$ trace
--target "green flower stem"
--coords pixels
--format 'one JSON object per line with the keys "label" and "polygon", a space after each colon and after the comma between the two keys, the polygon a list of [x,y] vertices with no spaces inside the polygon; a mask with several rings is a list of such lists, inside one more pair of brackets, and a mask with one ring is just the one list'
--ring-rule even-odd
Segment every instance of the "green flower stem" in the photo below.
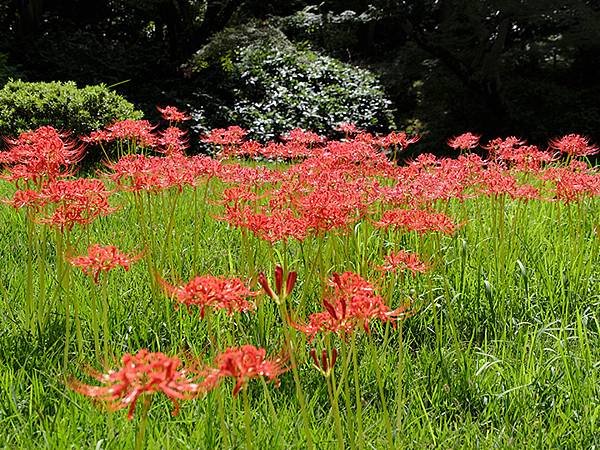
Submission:
{"label": "green flower stem", "polygon": [[253,450],[253,437],[251,417],[251,413],[248,396],[247,389],[246,385],[242,390],[243,403],[244,411],[245,433],[246,441],[246,448],[249,450]]}
{"label": "green flower stem", "polygon": [[148,415],[152,401],[152,397],[148,395],[143,397],[142,405],[142,409],[141,416],[136,435],[135,440],[135,450],[140,450],[144,447],[146,430],[147,426],[148,419]]}
{"label": "green flower stem", "polygon": [[101,282],[101,290],[102,312],[103,341],[104,364],[107,366],[110,364],[110,339],[109,316],[109,311],[108,288],[108,280],[104,278]]}
{"label": "green flower stem", "polygon": [[283,324],[283,328],[286,348],[290,358],[291,367],[296,389],[296,395],[300,404],[302,420],[303,420],[304,433],[307,441],[307,447],[310,449],[314,449],[314,445],[312,435],[312,429],[305,398],[300,379],[297,366],[296,353],[296,344],[294,340],[295,335],[292,331],[289,323],[287,309],[285,303],[279,303],[279,310]]}

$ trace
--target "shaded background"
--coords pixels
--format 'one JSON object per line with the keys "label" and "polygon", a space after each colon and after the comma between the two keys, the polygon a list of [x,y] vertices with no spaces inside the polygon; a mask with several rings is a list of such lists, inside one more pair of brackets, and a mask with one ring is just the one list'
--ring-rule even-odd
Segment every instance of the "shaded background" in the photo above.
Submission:
{"label": "shaded background", "polygon": [[[551,138],[568,133],[587,134],[596,144],[600,142],[600,2],[596,0],[555,1],[551,0],[437,0],[413,2],[390,0],[289,1],[239,0],[129,0],[101,2],[94,0],[0,0],[0,84],[14,76],[31,81],[74,80],[80,85],[106,83],[143,109],[149,119],[156,119],[155,105],[176,104],[185,108],[223,101],[217,93],[220,81],[215,72],[193,70],[193,56],[209,44],[218,46],[224,28],[246,26],[277,28],[288,41],[374,72],[382,83],[393,108],[393,126],[424,135],[417,149],[432,151],[443,148],[445,138],[470,130],[488,137],[516,134],[542,146]],[[202,118],[205,127],[222,126],[222,120],[207,107]]]}

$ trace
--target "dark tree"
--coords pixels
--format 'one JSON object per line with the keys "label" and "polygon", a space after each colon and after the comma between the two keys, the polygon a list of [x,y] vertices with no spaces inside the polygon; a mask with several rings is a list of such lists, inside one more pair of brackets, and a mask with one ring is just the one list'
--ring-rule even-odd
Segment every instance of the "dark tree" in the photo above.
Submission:
{"label": "dark tree", "polygon": [[426,133],[425,145],[440,144],[446,136],[469,129],[489,135],[519,134],[539,143],[561,133],[578,132],[590,135],[596,142],[600,141],[600,88],[597,75],[600,71],[600,2],[592,0],[426,0],[417,2],[398,0],[292,0],[285,2],[273,0],[112,0],[101,2],[90,0],[0,0],[0,22],[5,38],[0,44],[0,62],[17,67],[29,80],[74,80],[81,84],[104,82],[115,85],[131,99],[151,110],[150,105],[169,99],[184,100],[198,88],[198,80],[188,80],[182,66],[217,33],[227,27],[258,20],[279,28],[294,42],[309,42],[312,47],[350,63],[368,67],[378,73],[395,103],[398,124]]}

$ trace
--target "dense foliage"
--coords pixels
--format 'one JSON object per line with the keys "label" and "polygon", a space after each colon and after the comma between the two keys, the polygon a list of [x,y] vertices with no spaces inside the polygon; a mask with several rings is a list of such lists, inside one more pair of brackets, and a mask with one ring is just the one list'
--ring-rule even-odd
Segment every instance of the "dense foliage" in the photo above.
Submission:
{"label": "dense foliage", "polygon": [[40,82],[33,83],[20,81],[8,81],[0,91],[0,134],[6,136],[16,136],[21,132],[33,129],[43,125],[51,125],[59,129],[72,131],[80,134],[90,132],[117,120],[141,118],[142,113],[120,95],[103,85],[78,88],[74,82],[52,82],[48,83]]}
{"label": "dense foliage", "polygon": [[[578,132],[599,139],[600,111],[596,99],[600,94],[596,73],[600,71],[600,4],[593,0],[533,0],[525,2],[510,0],[429,0],[414,3],[396,0],[257,1],[225,0],[93,2],[79,0],[14,2],[2,0],[0,4],[0,26],[7,31],[0,50],[9,56],[8,66],[18,67],[29,80],[74,80],[81,84],[120,84],[117,88],[152,116],[155,103],[177,100],[178,105],[210,103],[217,93],[184,69],[192,56],[223,29],[253,23],[267,24],[278,30],[272,40],[288,39],[303,46],[308,42],[313,50],[351,64],[367,67],[380,78],[395,111],[395,122],[399,127],[417,129],[424,137],[415,149],[440,148],[446,135],[469,128],[489,136],[514,132],[542,144],[555,134]],[[208,104],[204,117],[208,126],[216,126],[223,116]],[[89,14],[80,14],[83,3]]]}
{"label": "dense foliage", "polygon": [[[296,46],[271,27],[260,29],[253,27],[226,30],[215,36],[212,42],[195,55],[191,67],[198,72],[197,79],[204,81],[203,96],[198,97],[200,105],[207,109],[205,98],[210,98],[219,114],[212,114],[213,121],[220,115],[221,125],[237,123],[248,129],[253,136],[264,141],[298,127],[323,133],[331,131],[337,125],[350,119],[359,126],[374,130],[388,129],[393,123],[393,117],[382,87],[373,74],[368,71]],[[213,81],[206,86],[206,80]]]}

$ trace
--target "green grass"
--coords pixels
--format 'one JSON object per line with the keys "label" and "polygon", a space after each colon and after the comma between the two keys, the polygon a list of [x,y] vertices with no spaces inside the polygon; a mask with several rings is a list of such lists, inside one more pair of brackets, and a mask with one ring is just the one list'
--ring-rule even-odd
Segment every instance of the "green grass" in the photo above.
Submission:
{"label": "green grass", "polygon": [[[301,318],[320,309],[321,284],[333,271],[358,270],[370,281],[380,277],[373,267],[381,263],[381,255],[393,242],[436,261],[433,272],[399,281],[394,291],[394,305],[411,295],[418,312],[402,324],[402,340],[392,327],[373,324],[371,336],[359,333],[356,344],[364,436],[356,436],[355,380],[351,362],[347,371],[348,396],[339,394],[341,417],[347,448],[390,448],[381,398],[385,398],[392,426],[392,446],[402,448],[598,448],[600,441],[600,244],[598,233],[600,202],[595,198],[568,205],[556,202],[507,200],[503,208],[504,229],[497,226],[497,204],[485,197],[438,205],[453,217],[468,219],[454,237],[381,232],[365,221],[347,236],[336,234],[287,246],[277,245],[275,254],[267,245],[250,236],[247,254],[240,232],[215,219],[222,209],[210,203],[202,227],[193,224],[202,213],[194,208],[194,193],[188,188],[178,197],[169,256],[155,261],[162,276],[171,281],[185,281],[197,274],[234,274],[243,276],[263,270],[270,274],[278,253],[286,252],[288,264],[300,273],[291,303]],[[7,448],[133,448],[139,417],[127,422],[125,412],[109,413],[68,388],[65,381],[71,376],[88,381],[86,367],[101,368],[94,355],[90,321],[93,284],[80,272],[72,270],[69,296],[79,305],[85,349],[79,356],[72,336],[68,370],[62,368],[65,328],[63,309],[55,296],[57,289],[54,243],[47,240],[45,296],[50,314],[42,333],[30,333],[25,315],[26,265],[28,250],[23,214],[1,205],[0,257],[1,320],[0,325],[0,446]],[[212,317],[221,349],[210,347],[206,321],[182,308],[176,311],[168,297],[153,293],[146,263],[140,260],[129,272],[112,271],[108,278],[112,351],[116,361],[123,353],[145,348],[170,354],[189,354],[207,363],[224,347],[249,343],[266,347],[273,356],[283,348],[283,330],[276,306],[265,296],[260,301],[265,326],[259,328],[255,314],[229,317],[216,313]],[[231,397],[232,383],[226,383],[204,397],[182,403],[180,415],[173,417],[168,399],[157,395],[150,410],[146,440],[147,448],[238,448],[246,446],[242,396]],[[292,373],[282,374],[279,389],[253,380],[248,387],[255,448],[307,448]],[[73,234],[74,252],[83,252],[89,243],[113,244],[130,253],[141,250],[140,225],[129,194],[120,193],[115,202],[121,210]],[[300,339],[299,373],[309,409],[314,441],[318,448],[338,447],[325,379],[309,364],[308,346]],[[151,241],[163,243],[168,227],[169,193],[153,198]],[[215,182],[209,198],[216,199],[222,186]],[[341,362],[335,368],[338,382],[344,383]],[[3,197],[12,194],[13,186],[2,184]],[[317,247],[322,246],[320,264],[314,265]],[[40,283],[35,275],[34,292],[40,299]],[[277,414],[270,412],[269,396]],[[335,338],[336,346],[349,345]]]}

